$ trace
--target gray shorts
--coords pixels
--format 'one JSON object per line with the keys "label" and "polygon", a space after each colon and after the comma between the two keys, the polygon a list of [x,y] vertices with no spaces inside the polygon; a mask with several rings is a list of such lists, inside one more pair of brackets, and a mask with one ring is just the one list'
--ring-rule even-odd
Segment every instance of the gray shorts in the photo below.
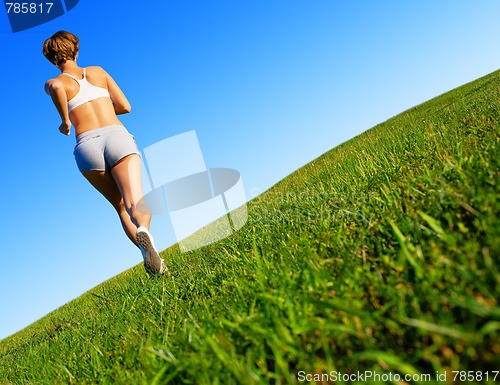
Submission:
{"label": "gray shorts", "polygon": [[74,154],[78,168],[81,172],[91,170],[108,171],[115,166],[118,161],[131,154],[140,154],[133,136],[122,125],[112,125],[101,128],[95,129],[85,132],[77,137],[77,143],[74,149]]}

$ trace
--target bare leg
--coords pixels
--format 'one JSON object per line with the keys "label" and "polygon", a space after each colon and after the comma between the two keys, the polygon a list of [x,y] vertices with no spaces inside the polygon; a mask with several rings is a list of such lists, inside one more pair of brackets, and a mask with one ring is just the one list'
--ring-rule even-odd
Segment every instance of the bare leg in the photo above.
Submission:
{"label": "bare leg", "polygon": [[91,170],[92,171],[83,171],[82,173],[87,180],[113,205],[119,216],[123,229],[130,240],[137,246],[136,233],[137,228],[131,220],[129,215],[126,211],[120,191],[112,175],[108,172]]}
{"label": "bare leg", "polygon": [[111,173],[121,193],[125,209],[130,216],[130,219],[138,229],[136,233],[136,241],[139,245],[144,259],[144,265],[147,272],[154,275],[166,273],[167,269],[162,259],[155,248],[153,238],[148,230],[150,225],[152,215],[149,209],[143,200],[142,185],[142,171],[140,157],[136,154],[132,154],[127,156],[120,161],[112,168]]}
{"label": "bare leg", "polygon": [[131,154],[122,159],[112,168],[111,173],[121,194],[125,209],[129,215],[132,222],[137,228],[143,226],[149,229],[152,215],[149,209],[142,201],[143,196],[142,189],[142,172],[140,158],[138,154]]}
{"label": "bare leg", "polygon": [[142,250],[146,271],[151,274],[161,274],[166,273],[167,269],[162,259],[159,255],[154,245],[152,236],[148,232],[152,216],[148,207],[143,203],[142,188],[142,181],[140,157],[136,154],[126,156],[112,168],[111,173],[96,171],[87,171],[83,172],[84,175],[94,187],[103,194],[110,203],[114,206],[118,213],[124,229],[127,235],[132,242]]}

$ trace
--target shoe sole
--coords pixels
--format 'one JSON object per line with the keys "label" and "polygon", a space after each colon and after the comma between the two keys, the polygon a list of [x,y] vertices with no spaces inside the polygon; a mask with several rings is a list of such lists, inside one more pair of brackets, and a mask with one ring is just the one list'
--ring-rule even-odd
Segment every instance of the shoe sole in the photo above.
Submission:
{"label": "shoe sole", "polygon": [[166,270],[162,259],[157,252],[150,237],[146,232],[141,231],[136,234],[137,241],[146,251],[146,253],[144,261],[144,265],[147,272],[151,274],[163,274]]}

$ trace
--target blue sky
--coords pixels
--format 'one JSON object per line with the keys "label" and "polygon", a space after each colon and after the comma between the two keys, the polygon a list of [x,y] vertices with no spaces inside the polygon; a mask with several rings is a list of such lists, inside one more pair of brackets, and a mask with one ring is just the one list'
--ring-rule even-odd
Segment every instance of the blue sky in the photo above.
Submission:
{"label": "blue sky", "polygon": [[[248,199],[264,191],[301,166],[330,149],[406,109],[499,68],[500,4],[498,0],[467,1],[453,0],[428,1],[310,0],[168,0],[137,3],[105,0],[81,0],[72,11],[48,23],[12,34],[5,11],[0,10],[0,33],[2,88],[1,118],[3,182],[1,191],[3,244],[0,262],[0,340],[19,330],[100,283],[141,262],[140,252],[125,238],[112,207],[79,175],[72,155],[75,139],[58,134],[59,117],[43,89],[44,81],[59,73],[41,54],[42,42],[59,29],[70,30],[80,38],[79,66],[101,65],[113,76],[131,101],[133,111],[122,120],[142,148],[174,135],[195,129],[208,167],[230,167],[240,171]],[[167,247],[173,236],[155,233],[160,247]]]}

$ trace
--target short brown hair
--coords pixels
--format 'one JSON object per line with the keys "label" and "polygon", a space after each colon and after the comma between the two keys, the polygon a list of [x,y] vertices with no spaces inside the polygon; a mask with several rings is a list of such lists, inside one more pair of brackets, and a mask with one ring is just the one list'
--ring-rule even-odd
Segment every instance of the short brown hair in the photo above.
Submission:
{"label": "short brown hair", "polygon": [[58,66],[64,63],[68,60],[75,60],[77,54],[79,50],[79,40],[73,33],[62,30],[56,33],[45,41],[43,45],[43,54],[50,62]]}

